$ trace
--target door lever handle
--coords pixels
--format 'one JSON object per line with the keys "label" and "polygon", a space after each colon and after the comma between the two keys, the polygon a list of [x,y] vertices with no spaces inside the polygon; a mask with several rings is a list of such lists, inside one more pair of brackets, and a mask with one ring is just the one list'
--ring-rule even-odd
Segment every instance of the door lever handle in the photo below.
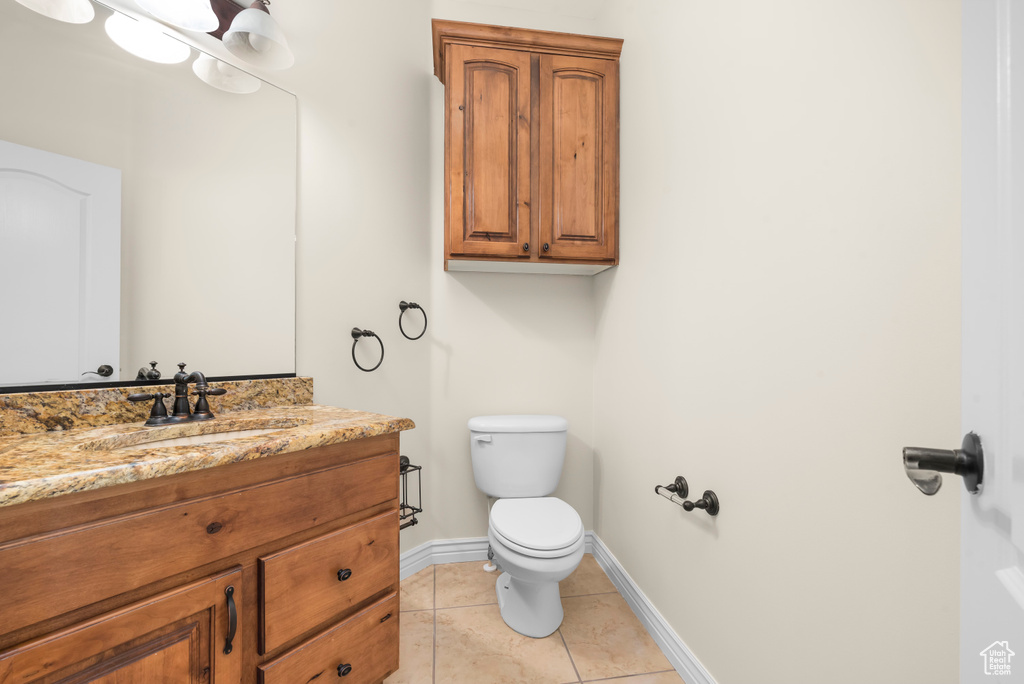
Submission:
{"label": "door lever handle", "polygon": [[908,477],[921,492],[930,496],[938,492],[942,484],[941,472],[952,473],[963,477],[965,488],[972,494],[981,493],[984,465],[981,440],[975,433],[971,432],[964,436],[960,450],[948,450],[912,447],[906,447],[902,450],[905,470]]}

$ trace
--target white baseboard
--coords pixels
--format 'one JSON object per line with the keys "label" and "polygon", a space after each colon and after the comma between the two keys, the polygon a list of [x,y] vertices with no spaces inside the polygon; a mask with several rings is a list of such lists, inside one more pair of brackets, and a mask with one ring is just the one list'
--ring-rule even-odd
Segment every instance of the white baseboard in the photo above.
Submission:
{"label": "white baseboard", "polygon": [[482,561],[487,560],[488,541],[487,537],[435,540],[425,543],[400,555],[400,578],[404,579],[432,565],[471,561],[477,560]]}
{"label": "white baseboard", "polygon": [[[647,598],[596,534],[590,530],[585,537],[585,553],[591,553],[672,665],[687,684],[716,684],[712,677]],[[400,578],[404,579],[432,565],[471,561],[484,561],[487,557],[488,541],[486,537],[430,541],[400,555]]]}

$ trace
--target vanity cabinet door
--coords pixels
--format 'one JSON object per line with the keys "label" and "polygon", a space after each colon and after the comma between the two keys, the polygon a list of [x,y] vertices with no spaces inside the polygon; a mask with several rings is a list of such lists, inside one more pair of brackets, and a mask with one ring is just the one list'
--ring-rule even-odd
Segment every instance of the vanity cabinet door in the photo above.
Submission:
{"label": "vanity cabinet door", "polygon": [[446,90],[446,175],[447,251],[449,255],[529,258],[530,249],[531,87],[531,56],[525,52],[458,45],[448,47],[449,80]]}
{"label": "vanity cabinet door", "polygon": [[[241,624],[242,570],[238,568],[221,574],[191,583],[23,644],[0,655],[0,680],[6,684],[78,684],[82,683],[123,684],[139,683],[154,684],[240,684],[242,675]],[[232,648],[226,652],[229,636]]]}
{"label": "vanity cabinet door", "polygon": [[610,60],[557,55],[541,55],[540,63],[540,258],[610,260],[617,259],[618,174],[618,63]]}

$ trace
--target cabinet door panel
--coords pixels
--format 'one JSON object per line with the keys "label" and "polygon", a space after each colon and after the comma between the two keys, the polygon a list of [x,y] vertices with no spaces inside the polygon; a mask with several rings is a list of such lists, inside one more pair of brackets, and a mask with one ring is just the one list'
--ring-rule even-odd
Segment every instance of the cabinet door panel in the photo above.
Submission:
{"label": "cabinet door panel", "polygon": [[239,568],[171,590],[93,619],[26,643],[0,654],[0,680],[6,684],[58,684],[142,682],[160,684],[240,683],[242,670],[242,621],[236,619],[232,653],[224,653],[231,622],[226,591],[229,587],[236,617],[242,614],[242,572]]}
{"label": "cabinet door panel", "polygon": [[617,255],[618,135],[618,98],[617,63],[609,60],[543,55],[540,68],[541,135],[540,150],[540,241],[549,247],[540,251],[540,257],[571,259],[615,259]]}
{"label": "cabinet door panel", "polygon": [[448,252],[453,255],[530,256],[522,245],[530,240],[530,89],[531,63],[529,54],[515,51],[452,45],[448,63],[451,70],[446,91],[448,183]]}

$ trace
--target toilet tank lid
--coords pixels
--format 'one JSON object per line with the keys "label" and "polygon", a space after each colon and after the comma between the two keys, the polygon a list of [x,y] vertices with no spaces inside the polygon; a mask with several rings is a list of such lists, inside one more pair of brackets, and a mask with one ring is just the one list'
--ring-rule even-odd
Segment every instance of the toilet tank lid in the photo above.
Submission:
{"label": "toilet tank lid", "polygon": [[567,420],[561,417],[552,415],[493,415],[472,417],[468,422],[469,430],[475,432],[504,433],[553,432],[562,432],[567,431],[568,424]]}

